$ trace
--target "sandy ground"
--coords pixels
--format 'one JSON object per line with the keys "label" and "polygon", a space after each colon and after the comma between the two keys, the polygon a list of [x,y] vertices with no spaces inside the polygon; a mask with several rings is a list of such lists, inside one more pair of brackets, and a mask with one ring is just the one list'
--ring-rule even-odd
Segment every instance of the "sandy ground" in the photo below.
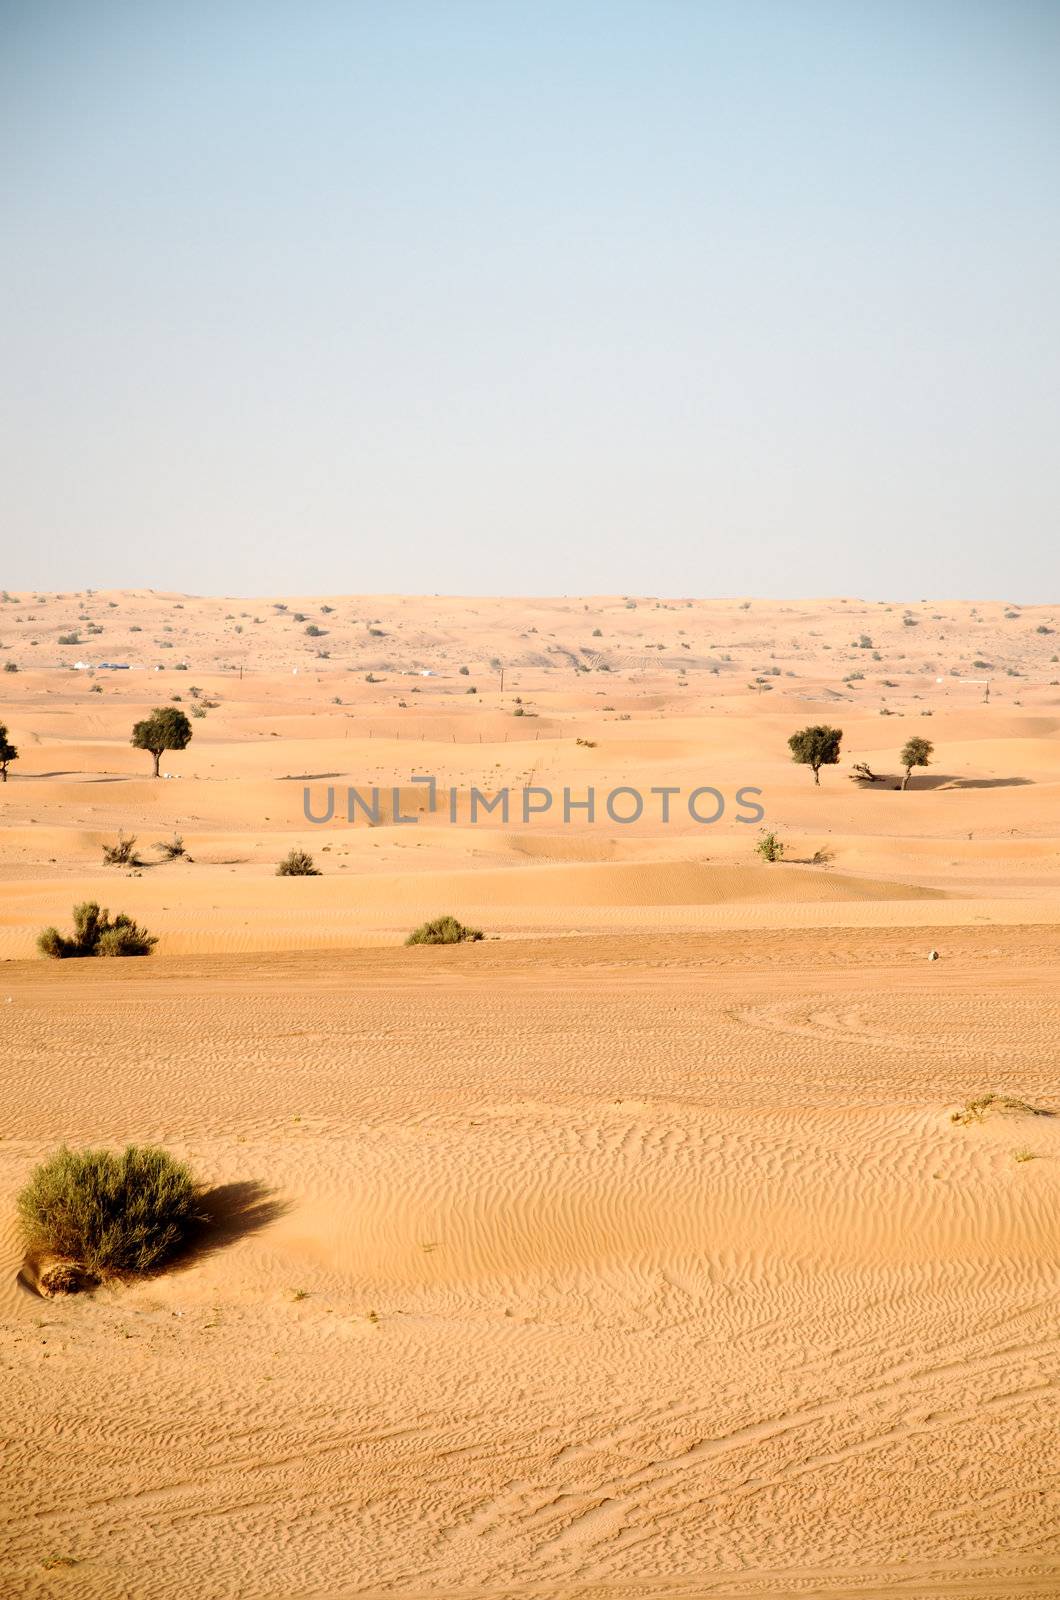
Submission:
{"label": "sandy ground", "polygon": [[[0,1319],[5,1401],[1,1592],[21,1596],[471,1596],[582,1597],[1060,1595],[1058,1340],[1060,1117],[1005,1111],[964,1127],[951,1112],[987,1090],[1060,1111],[1060,672],[1056,613],[1002,605],[342,598],[235,601],[143,593],[15,597],[0,604],[1,718],[21,753],[0,793]],[[46,1302],[23,1285],[13,1200],[34,1163],[58,1144],[161,1141],[202,1175],[213,1227],[162,1276]],[[48,963],[34,956],[35,932],[87,897],[136,915],[161,937],[149,961]],[[160,781],[128,740],[132,721],[175,696],[206,711]],[[561,811],[589,787],[679,790],[669,823],[653,804],[630,826]],[[787,756],[787,733],[816,720],[844,728],[843,760],[815,785]],[[489,938],[457,949],[403,949],[407,928],[445,910],[473,920]],[[735,797],[750,786],[787,848],[783,863],[761,863]],[[897,752],[913,732],[932,739],[936,757],[903,794]],[[470,787],[513,790],[512,815],[469,821]],[[348,786],[382,789],[378,824],[345,820]],[[699,785],[721,792],[725,815],[705,826],[681,808]],[[293,845],[313,851],[320,878],[276,878],[275,863]],[[141,866],[104,868],[100,848],[135,832]],[[531,783],[559,796],[550,815],[521,818],[517,794]],[[303,791],[320,808],[331,785],[339,803],[330,823],[305,821]],[[191,858],[162,865],[152,845],[177,831]],[[129,661],[129,672],[75,670],[75,661]],[[851,762],[866,760],[885,782],[852,783]],[[437,777],[436,811],[415,776]]]}

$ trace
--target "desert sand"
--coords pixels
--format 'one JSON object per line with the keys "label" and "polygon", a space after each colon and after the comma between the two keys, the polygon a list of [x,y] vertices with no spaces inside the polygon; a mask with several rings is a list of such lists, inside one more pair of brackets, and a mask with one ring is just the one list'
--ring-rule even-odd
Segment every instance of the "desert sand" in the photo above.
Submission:
{"label": "desert sand", "polygon": [[[1059,1121],[1060,1101],[1060,608],[957,602],[279,596],[250,600],[104,591],[7,597],[0,604],[0,716],[20,754],[0,792],[0,1308],[5,1404],[0,1590],[13,1596],[519,1596],[565,1600],[724,1596],[1043,1596],[1060,1594]],[[201,1175],[212,1224],[190,1252],[153,1278],[46,1301],[25,1282],[13,1201],[36,1162],[63,1143],[161,1142]],[[718,789],[727,809],[712,825],[650,806],[628,827],[597,814],[469,817],[471,786],[486,790]],[[48,962],[35,954],[36,932],[88,898],[137,916],[160,940],[144,960]],[[189,748],[162,757],[162,780],[128,740],[133,722],[175,698],[193,717]],[[843,727],[842,762],[813,776],[789,759],[787,735],[816,721]],[[484,929],[484,942],[406,950],[410,927],[446,911]],[[915,733],[936,748],[902,793],[898,750]],[[379,822],[346,821],[347,787],[382,790]],[[275,864],[293,846],[312,852],[320,877],[277,878]],[[953,1112],[986,1092],[1026,1103],[964,1123]],[[136,836],[140,866],[102,865],[120,830]],[[320,807],[331,785],[338,803],[331,822],[307,822],[303,791]],[[735,795],[758,789],[763,823],[739,823]],[[781,835],[784,861],[758,858],[759,825]],[[188,856],[165,863],[154,845],[178,833]],[[853,762],[866,762],[882,781],[852,782]]]}

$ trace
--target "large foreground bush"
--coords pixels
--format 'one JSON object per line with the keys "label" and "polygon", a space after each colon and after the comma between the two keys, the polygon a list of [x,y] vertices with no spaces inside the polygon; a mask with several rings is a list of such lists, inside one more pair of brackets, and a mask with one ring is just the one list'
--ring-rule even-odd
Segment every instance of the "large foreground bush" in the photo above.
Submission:
{"label": "large foreground bush", "polygon": [[466,927],[450,914],[425,923],[410,933],[405,942],[407,946],[423,944],[437,945],[479,941],[484,938],[483,931]]}
{"label": "large foreground bush", "polygon": [[78,1264],[93,1276],[145,1272],[163,1262],[182,1242],[198,1219],[196,1187],[189,1169],[159,1148],[129,1145],[119,1155],[106,1149],[74,1151],[64,1147],[38,1167],[18,1199],[19,1218],[28,1248],[33,1252],[54,1254]]}
{"label": "large foreground bush", "polygon": [[56,959],[97,956],[104,957],[136,956],[149,954],[157,942],[157,936],[152,935],[123,913],[119,913],[111,923],[107,909],[101,910],[97,902],[85,902],[73,908],[74,933],[66,937],[54,927],[45,928],[38,936],[37,945],[41,954]]}

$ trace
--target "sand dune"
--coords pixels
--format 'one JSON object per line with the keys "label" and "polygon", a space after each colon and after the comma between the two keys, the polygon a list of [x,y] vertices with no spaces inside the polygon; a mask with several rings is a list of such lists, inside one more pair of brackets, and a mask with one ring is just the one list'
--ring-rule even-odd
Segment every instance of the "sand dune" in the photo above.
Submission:
{"label": "sand dune", "polygon": [[[2,719],[20,752],[0,796],[0,1311],[7,1383],[3,1594],[273,1600],[281,1596],[573,1600],[1060,1595],[1058,1272],[1060,1116],[999,1110],[965,1126],[951,1117],[970,1097],[992,1092],[1059,1113],[1060,701],[1053,610],[987,603],[745,602],[288,596],[246,601],[139,592],[18,598],[4,605]],[[36,1162],[58,1145],[160,1141],[202,1175],[211,1222],[190,1252],[157,1277],[46,1303],[25,1282],[13,1199]],[[786,859],[762,862],[756,826],[647,812],[630,827],[552,815],[470,818],[470,789],[562,789],[757,787]],[[160,936],[150,960],[45,962],[34,955],[35,933],[88,898],[134,915]],[[163,702],[189,711],[194,737],[156,783],[131,723]],[[788,759],[787,734],[812,719],[843,726],[843,761],[814,781]],[[408,928],[448,911],[486,930],[477,945],[404,949]],[[913,732],[935,743],[934,762],[901,793],[900,747]],[[379,822],[345,818],[346,786],[381,789]],[[292,845],[312,851],[321,877],[277,878],[276,863]],[[142,866],[104,867],[101,847],[135,833]],[[332,822],[306,821],[305,787],[339,797]],[[129,672],[74,670],[76,658],[130,661]],[[164,863],[155,845],[177,832],[189,858]],[[867,761],[882,782],[851,782],[851,762]],[[991,703],[961,678],[990,672]],[[434,774],[440,806],[413,780]]]}

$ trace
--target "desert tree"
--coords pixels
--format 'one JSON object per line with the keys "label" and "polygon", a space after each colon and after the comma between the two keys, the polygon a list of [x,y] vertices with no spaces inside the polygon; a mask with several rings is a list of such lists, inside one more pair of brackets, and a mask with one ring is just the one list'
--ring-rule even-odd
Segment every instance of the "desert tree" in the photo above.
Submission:
{"label": "desert tree", "polygon": [[173,707],[156,707],[149,718],[136,723],[132,731],[131,743],[136,748],[149,751],[154,757],[154,778],[159,777],[159,765],[161,756],[165,751],[185,749],[193,735],[189,720],[183,712]]}
{"label": "desert tree", "polygon": [[794,763],[809,765],[813,771],[815,784],[819,784],[819,771],[822,765],[833,765],[838,763],[843,730],[824,725],[811,725],[790,736],[788,742]]}
{"label": "desert tree", "polygon": [[8,763],[18,759],[18,749],[9,741],[7,728],[5,724],[0,723],[0,781],[6,783],[8,776]]}
{"label": "desert tree", "polygon": [[900,761],[905,769],[905,776],[901,786],[903,791],[907,788],[913,767],[929,767],[934,745],[924,737],[914,736],[907,741],[900,754]]}

